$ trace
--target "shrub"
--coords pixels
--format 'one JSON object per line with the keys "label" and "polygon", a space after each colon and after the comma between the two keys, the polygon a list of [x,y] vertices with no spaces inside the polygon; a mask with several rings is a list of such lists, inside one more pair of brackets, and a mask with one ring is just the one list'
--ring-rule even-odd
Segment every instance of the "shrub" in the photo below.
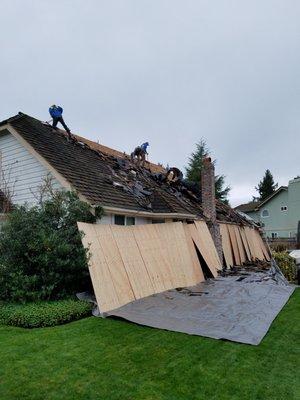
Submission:
{"label": "shrub", "polygon": [[295,261],[288,253],[284,252],[274,252],[273,255],[274,258],[285,277],[288,281],[295,281],[296,279],[297,273],[297,269]]}
{"label": "shrub", "polygon": [[79,200],[76,194],[69,192],[60,192],[53,193],[50,199],[45,200],[38,206],[30,208],[26,206],[18,207],[9,214],[8,221],[4,224],[0,237],[0,299],[13,302],[25,302],[60,299],[65,298],[77,291],[83,291],[90,288],[90,279],[87,266],[87,252],[82,245],[81,236],[77,227],[77,221],[94,223],[97,217],[91,213],[89,205]]}
{"label": "shrub", "polygon": [[6,304],[0,305],[0,324],[8,325],[27,328],[48,327],[62,324],[83,318],[91,315],[91,304],[81,301],[68,299],[57,301],[20,304]]}

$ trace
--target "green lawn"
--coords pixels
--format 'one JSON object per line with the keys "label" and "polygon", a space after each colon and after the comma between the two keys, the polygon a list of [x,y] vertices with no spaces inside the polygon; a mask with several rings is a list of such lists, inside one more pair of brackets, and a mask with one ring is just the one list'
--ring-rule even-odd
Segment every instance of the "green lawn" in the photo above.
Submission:
{"label": "green lawn", "polygon": [[280,399],[285,400],[300,399],[300,290],[298,289],[275,321],[266,337],[259,346],[251,346],[147,328],[121,321],[108,319],[89,318],[61,326],[31,330],[0,326],[0,400],[21,399],[52,399],[85,399],[105,400],[160,399],[180,400],[207,399],[269,400]]}

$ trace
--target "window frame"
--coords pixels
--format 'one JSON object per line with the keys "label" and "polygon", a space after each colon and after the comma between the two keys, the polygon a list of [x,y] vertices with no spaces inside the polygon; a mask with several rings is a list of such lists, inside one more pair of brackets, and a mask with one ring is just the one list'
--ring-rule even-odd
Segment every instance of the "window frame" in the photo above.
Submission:
{"label": "window frame", "polygon": [[[113,219],[114,225],[123,226],[132,226],[136,224],[136,218],[133,216],[128,216],[120,214],[114,214],[114,218]],[[116,217],[119,218],[123,218],[124,220],[124,224],[116,223]],[[132,219],[132,222],[134,223],[128,223],[128,219]]]}
{"label": "window frame", "polygon": [[287,212],[288,210],[288,206],[280,206],[280,211],[283,212]]}
{"label": "window frame", "polygon": [[[268,209],[263,209],[261,212],[261,218],[268,218],[270,216],[269,211]],[[266,210],[267,214],[268,215],[263,215],[263,214]]]}

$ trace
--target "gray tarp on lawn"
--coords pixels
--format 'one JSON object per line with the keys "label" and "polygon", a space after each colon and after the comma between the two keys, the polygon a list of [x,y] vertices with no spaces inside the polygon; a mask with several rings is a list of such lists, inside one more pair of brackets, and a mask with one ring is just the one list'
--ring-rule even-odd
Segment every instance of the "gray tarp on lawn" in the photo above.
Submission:
{"label": "gray tarp on lawn", "polygon": [[[156,328],[219,339],[224,339],[254,345],[258,345],[266,334],[272,322],[288,300],[294,290],[294,286],[289,285],[273,260],[272,267],[268,272],[254,272],[210,280],[189,288],[185,288],[181,290],[172,290],[140,299],[112,311],[104,315],[120,317],[136,323]],[[78,297],[83,300],[92,300],[82,292]],[[100,312],[96,308],[92,314],[99,316]]]}
{"label": "gray tarp on lawn", "polygon": [[180,291],[173,290],[154,295],[135,301],[110,312],[108,315],[117,316],[136,323],[157,328],[220,339],[225,339],[255,345],[259,344],[267,332],[272,322],[286,303],[293,292],[294,287],[281,281],[277,282],[265,273],[252,273],[246,276],[232,276],[208,281]]}

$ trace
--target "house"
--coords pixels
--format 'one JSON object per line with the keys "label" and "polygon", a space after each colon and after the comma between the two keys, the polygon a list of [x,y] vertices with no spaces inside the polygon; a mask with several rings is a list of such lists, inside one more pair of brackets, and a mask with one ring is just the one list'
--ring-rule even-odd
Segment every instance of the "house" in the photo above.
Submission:
{"label": "house", "polygon": [[[22,113],[15,116],[4,121],[0,122],[0,139],[2,186],[4,178],[6,184],[12,193],[12,203],[20,205],[26,202],[32,205],[37,203],[36,195],[45,177],[50,174],[55,188],[60,189],[75,190],[81,198],[92,205],[102,205],[105,214],[100,223],[133,224],[140,224],[173,220],[192,220],[203,217],[201,194],[196,194],[186,188],[180,191],[175,188],[160,181],[160,175],[166,172],[162,166],[147,162],[144,168],[137,169],[131,164],[129,156],[125,154],[78,136],[76,143],[68,143],[64,131],[60,130],[55,131],[43,122]],[[219,220],[243,223],[243,218],[231,208],[217,202],[217,216]]]}
{"label": "house", "polygon": [[214,165],[208,157],[202,175],[202,192],[186,182],[167,182],[165,178],[166,171],[162,166],[147,162],[144,168],[138,167],[132,163],[128,155],[78,136],[74,142],[68,142],[65,131],[60,130],[54,131],[51,126],[23,113],[20,113],[0,123],[1,187],[4,196],[9,197],[10,203],[17,205],[26,203],[33,205],[37,203],[39,190],[46,176],[51,178],[54,189],[75,190],[79,197],[93,207],[101,205],[105,214],[98,223],[103,224],[132,225],[170,222],[175,221],[191,222],[200,219],[206,221],[221,259],[223,258],[220,228],[221,224],[233,224],[239,226],[251,226],[250,222],[234,210],[215,199],[214,192]]}
{"label": "house", "polygon": [[281,186],[271,195],[263,201],[259,202],[252,202],[238,206],[235,209],[244,213],[251,217],[256,222],[260,224],[264,231],[266,237],[275,239],[278,238],[296,238],[298,231],[298,226],[300,222],[300,177],[297,177],[289,181],[288,186]]}

